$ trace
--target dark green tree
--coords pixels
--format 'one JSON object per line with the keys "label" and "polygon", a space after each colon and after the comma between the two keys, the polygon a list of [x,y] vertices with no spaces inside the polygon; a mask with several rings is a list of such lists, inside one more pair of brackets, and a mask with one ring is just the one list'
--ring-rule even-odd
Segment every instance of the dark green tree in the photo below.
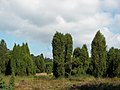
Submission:
{"label": "dark green tree", "polygon": [[28,46],[28,44],[24,44],[23,42],[22,46],[18,45],[15,44],[12,52],[11,59],[11,63],[12,73],[15,73],[15,75],[19,75],[24,76],[22,75],[27,75],[36,74],[34,73],[35,71],[33,61],[31,56],[30,53]]}
{"label": "dark green tree", "polygon": [[111,50],[108,51],[107,57],[108,55],[107,64],[107,76],[112,77],[117,77],[115,76],[120,77],[120,50],[116,48],[113,47],[109,49]]}
{"label": "dark green tree", "polygon": [[22,52],[23,60],[25,63],[25,71],[27,75],[35,74],[35,70],[34,65],[32,58],[30,54],[30,52],[27,42],[25,45],[23,42],[22,48]]}
{"label": "dark green tree", "polygon": [[95,36],[92,42],[91,47],[92,48],[91,52],[91,56],[93,68],[93,76],[98,77],[100,77],[104,75],[106,71],[106,58],[107,54],[106,49],[106,43],[105,38],[100,31],[98,31]]}
{"label": "dark green tree", "polygon": [[37,73],[40,73],[45,72],[45,62],[43,54],[36,56],[34,59],[36,70]]}
{"label": "dark green tree", "polygon": [[65,76],[67,77],[71,75],[72,63],[72,57],[73,45],[72,36],[69,34],[67,34],[63,37],[65,37]]}
{"label": "dark green tree", "polygon": [[62,33],[56,32],[53,38],[52,42],[52,46],[53,50],[52,49],[53,55],[53,74],[56,78],[61,77],[63,77],[65,73],[64,64],[64,60],[65,54],[64,56],[65,49],[64,45],[65,45],[64,39],[64,35]]}
{"label": "dark green tree", "polygon": [[7,46],[4,40],[1,40],[0,43],[0,73],[5,74],[6,68],[9,60],[8,57],[7,50],[8,52]]}
{"label": "dark green tree", "polygon": [[53,70],[53,62],[49,61],[46,62],[46,66],[45,70],[47,74],[51,74]]}
{"label": "dark green tree", "polygon": [[33,74],[36,74],[36,66],[35,62],[36,56],[33,55],[35,54],[31,54],[31,56],[33,64]]}
{"label": "dark green tree", "polygon": [[87,70],[87,74],[92,75],[93,73],[93,66],[92,61],[90,56],[89,61],[89,66]]}
{"label": "dark green tree", "polygon": [[[19,45],[17,47],[16,53],[18,53],[16,58],[18,59],[16,60],[16,74],[19,75],[23,76],[23,75],[26,75],[26,61],[25,61],[26,53],[24,53],[25,51],[23,47],[24,47],[24,44],[22,46]],[[18,52],[17,52],[18,51]]]}
{"label": "dark green tree", "polygon": [[72,75],[79,76],[84,74],[83,66],[83,62],[81,58],[82,52],[82,48],[81,50],[78,46],[76,49],[75,47],[73,54],[72,67]]}
{"label": "dark green tree", "polygon": [[16,62],[18,58],[17,57],[17,51],[16,53],[17,49],[17,45],[15,43],[12,51],[11,54],[11,65],[10,63],[12,73],[16,74]]}
{"label": "dark green tree", "polygon": [[83,69],[85,73],[86,74],[89,67],[89,61],[90,63],[89,58],[88,50],[86,45],[85,43],[82,47],[81,52],[82,50],[81,54],[81,58],[83,63]]}
{"label": "dark green tree", "polygon": [[11,59],[9,59],[9,60],[6,67],[5,75],[11,75],[12,71],[11,64]]}

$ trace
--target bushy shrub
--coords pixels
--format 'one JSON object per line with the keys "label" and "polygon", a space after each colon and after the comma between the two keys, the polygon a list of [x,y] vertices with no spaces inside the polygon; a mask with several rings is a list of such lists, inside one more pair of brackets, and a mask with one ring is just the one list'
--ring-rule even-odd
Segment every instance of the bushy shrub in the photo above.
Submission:
{"label": "bushy shrub", "polygon": [[0,78],[0,90],[8,90],[8,87],[7,86],[1,77]]}

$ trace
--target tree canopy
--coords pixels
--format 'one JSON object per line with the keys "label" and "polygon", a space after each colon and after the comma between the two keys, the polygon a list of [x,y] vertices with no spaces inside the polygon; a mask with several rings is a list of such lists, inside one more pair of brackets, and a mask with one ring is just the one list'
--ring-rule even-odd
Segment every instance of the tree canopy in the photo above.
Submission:
{"label": "tree canopy", "polygon": [[101,32],[99,31],[98,31],[93,39],[92,43],[91,44],[91,54],[90,51],[88,49],[86,44],[81,45],[81,47],[72,47],[74,46],[73,43],[72,35],[68,33],[66,34],[64,34],[60,32],[56,32],[53,37],[52,42],[52,47],[53,59],[47,58],[42,55],[44,54],[40,54],[36,56],[35,55],[30,53],[29,47],[27,43],[24,43],[21,45],[14,44],[13,50],[9,50],[7,47],[6,42],[3,40],[0,41],[0,74],[11,75],[18,75],[22,76],[29,75],[33,75],[36,73],[41,73],[45,72],[48,74],[52,73],[53,71],[53,75],[57,78],[61,77],[65,77],[67,78],[70,76],[77,76],[86,75],[88,74],[97,77],[120,77],[120,49],[118,48],[111,47],[109,50],[109,47],[107,51],[107,47],[105,38]]}
{"label": "tree canopy", "polygon": [[93,68],[93,76],[98,77],[100,77],[104,75],[106,71],[106,61],[107,57],[106,59],[107,55],[106,46],[106,42],[105,38],[100,31],[98,31],[95,36],[92,42],[91,47],[92,48],[91,51],[91,57]]}

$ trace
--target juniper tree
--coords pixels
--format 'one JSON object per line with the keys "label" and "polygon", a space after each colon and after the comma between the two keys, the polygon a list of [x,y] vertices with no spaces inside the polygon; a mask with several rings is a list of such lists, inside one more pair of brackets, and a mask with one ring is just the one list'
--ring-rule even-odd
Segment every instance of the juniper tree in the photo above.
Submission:
{"label": "juniper tree", "polygon": [[83,69],[86,75],[89,65],[90,60],[89,62],[89,56],[86,44],[85,44],[82,46],[81,53],[82,54],[81,57],[83,64]]}
{"label": "juniper tree", "polygon": [[35,70],[34,65],[32,58],[30,54],[30,52],[27,42],[25,45],[24,42],[21,48],[22,48],[22,53],[23,59],[26,64],[25,69],[26,67],[26,71],[25,71],[27,75],[35,74],[35,72],[34,68]]}
{"label": "juniper tree", "polygon": [[73,45],[72,36],[69,34],[67,34],[63,37],[65,37],[65,76],[67,77],[71,75],[72,63],[71,64],[72,60],[72,55]]}
{"label": "juniper tree", "polygon": [[113,47],[109,49],[107,56],[108,56],[107,63],[107,75],[110,77],[117,77],[115,76],[120,77],[120,50],[116,48]]}
{"label": "juniper tree", "polygon": [[95,36],[92,42],[91,47],[92,48],[91,52],[91,56],[93,68],[93,76],[98,77],[99,77],[103,76],[106,71],[106,55],[107,57],[106,50],[106,43],[105,38],[100,31],[98,31]]}
{"label": "juniper tree", "polygon": [[8,64],[9,59],[8,58],[7,51],[8,51],[6,43],[4,40],[1,40],[0,43],[0,73],[5,74],[7,64]]}
{"label": "juniper tree", "polygon": [[23,45],[22,46],[18,45],[15,44],[13,49],[11,59],[12,57],[11,61],[12,73],[15,73],[15,75],[23,75],[21,76],[25,75],[36,74],[34,73],[35,69],[34,71],[34,66],[32,58],[29,51],[28,45],[23,43]]}
{"label": "juniper tree", "polygon": [[46,66],[45,70],[47,74],[48,74],[52,73],[53,69],[53,62],[49,61],[46,62]]}
{"label": "juniper tree", "polygon": [[35,57],[34,58],[34,59],[36,70],[37,73],[41,73],[45,71],[45,61],[42,53],[41,55],[39,55]]}
{"label": "juniper tree", "polygon": [[83,62],[81,57],[82,53],[82,50],[78,47],[74,49],[72,63],[72,75],[79,76],[83,74],[84,74],[83,66]]}
{"label": "juniper tree", "polygon": [[64,35],[62,33],[56,32],[53,38],[52,43],[53,51],[52,49],[53,55],[53,74],[56,78],[61,77],[63,77],[65,72],[64,65],[64,56],[65,58],[64,51],[65,51],[64,48],[65,43],[64,40]]}

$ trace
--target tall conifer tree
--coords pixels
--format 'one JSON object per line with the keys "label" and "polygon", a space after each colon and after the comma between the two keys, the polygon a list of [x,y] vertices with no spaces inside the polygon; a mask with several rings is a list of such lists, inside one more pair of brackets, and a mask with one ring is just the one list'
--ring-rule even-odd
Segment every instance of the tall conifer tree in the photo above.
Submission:
{"label": "tall conifer tree", "polygon": [[0,43],[0,73],[1,73],[5,74],[6,68],[9,60],[8,59],[7,53],[8,49],[7,51],[7,46],[4,40],[1,40]]}
{"label": "tall conifer tree", "polygon": [[37,73],[41,73],[45,71],[45,62],[43,54],[40,55],[36,56],[35,55],[34,59],[36,70]]}
{"label": "tall conifer tree", "polygon": [[74,49],[72,63],[72,75],[79,76],[83,74],[84,73],[83,66],[83,62],[81,57],[82,53],[82,49],[81,49],[78,47]]}
{"label": "tall conifer tree", "polygon": [[98,31],[95,36],[92,42],[91,48],[92,48],[91,52],[91,56],[93,68],[93,76],[98,77],[99,77],[103,76],[106,71],[106,55],[107,57],[106,50],[106,43],[105,38],[100,31]]}
{"label": "tall conifer tree", "polygon": [[72,57],[73,45],[72,36],[69,34],[67,34],[63,37],[65,37],[65,76],[70,76],[71,75],[72,63],[71,65],[72,61]]}
{"label": "tall conifer tree", "polygon": [[28,75],[36,73],[33,71],[35,71],[34,68],[35,70],[32,58],[30,54],[28,44],[24,44],[23,42],[22,46],[18,45],[15,44],[12,52],[12,57],[11,61],[12,73],[15,73],[15,75],[22,75],[23,76],[24,75]]}
{"label": "tall conifer tree", "polygon": [[64,56],[65,58],[64,51],[64,44],[65,46],[64,42],[65,44],[64,39],[64,35],[62,33],[56,32],[54,36],[52,41],[53,53],[53,75],[57,78],[62,76],[63,77],[65,72],[64,65]]}
{"label": "tall conifer tree", "polygon": [[82,53],[81,57],[83,64],[83,69],[86,75],[89,65],[89,57],[88,50],[86,45],[85,43],[82,47],[82,48],[81,52],[82,51],[81,55]]}
{"label": "tall conifer tree", "polygon": [[116,77],[114,76],[120,77],[120,50],[116,48],[112,47],[112,49],[111,47],[107,55],[108,56],[107,63],[107,76],[112,77]]}

